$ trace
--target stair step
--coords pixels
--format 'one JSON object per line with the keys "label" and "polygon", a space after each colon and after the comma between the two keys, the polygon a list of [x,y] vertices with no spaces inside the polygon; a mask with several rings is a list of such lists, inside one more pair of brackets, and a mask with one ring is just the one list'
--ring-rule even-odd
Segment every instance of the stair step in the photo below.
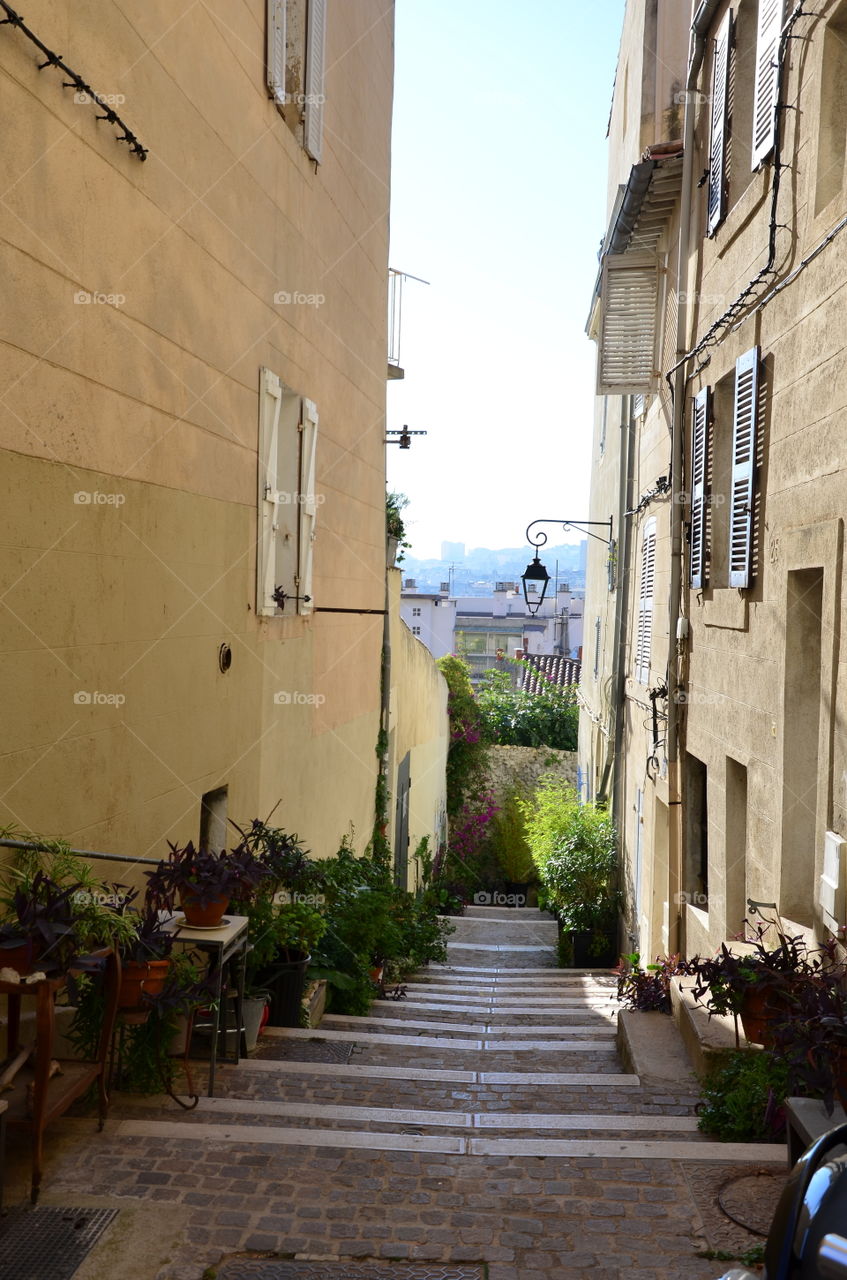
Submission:
{"label": "stair step", "polygon": [[356,1042],[360,1044],[424,1047],[448,1051],[499,1052],[509,1051],[570,1052],[594,1052],[607,1051],[614,1048],[614,1038],[609,1036],[602,1040],[593,1038],[594,1034],[603,1035],[602,1031],[592,1034],[592,1038],[584,1040],[502,1040],[495,1038],[470,1039],[444,1035],[437,1037],[415,1036],[387,1033],[373,1033],[360,1031],[289,1028],[266,1026],[264,1034],[268,1038]]}
{"label": "stair step", "polygon": [[619,1073],[575,1072],[499,1072],[429,1068],[411,1065],[402,1067],[364,1064],[318,1063],[254,1058],[241,1060],[237,1067],[230,1067],[227,1071],[263,1074],[276,1072],[282,1077],[290,1075],[303,1075],[319,1077],[340,1077],[353,1080],[371,1079],[478,1085],[531,1087],[554,1086],[589,1088],[600,1085],[604,1088],[636,1088],[641,1085],[638,1075]]}
{"label": "stair step", "polygon": [[[751,1161],[750,1144],[694,1141],[634,1139],[493,1138],[489,1137],[443,1136],[252,1125],[169,1120],[122,1120],[115,1125],[113,1132],[118,1138],[138,1137],[176,1142],[185,1141],[192,1156],[196,1156],[198,1142],[269,1145],[285,1145],[327,1148],[439,1152],[443,1154],[471,1157],[496,1155],[509,1156],[529,1155],[618,1160],[687,1161],[729,1163]],[[783,1145],[757,1144],[754,1150],[756,1163],[785,1163],[786,1150]]]}
{"label": "stair step", "polygon": [[354,1031],[359,1027],[377,1026],[401,1032],[405,1028],[447,1032],[452,1034],[473,1035],[484,1037],[493,1034],[504,1037],[513,1036],[527,1037],[528,1032],[546,1036],[616,1035],[616,1029],[603,1020],[595,1024],[576,1024],[565,1026],[558,1024],[528,1025],[498,1027],[489,1023],[466,1025],[455,1023],[385,1017],[341,1015],[324,1015],[320,1029],[331,1031],[337,1028]]}

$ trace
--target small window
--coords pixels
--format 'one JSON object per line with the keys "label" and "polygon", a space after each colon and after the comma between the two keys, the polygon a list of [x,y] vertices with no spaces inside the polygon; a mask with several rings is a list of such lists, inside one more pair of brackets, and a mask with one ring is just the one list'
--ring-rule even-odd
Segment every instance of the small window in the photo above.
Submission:
{"label": "small window", "polygon": [[421,632],[421,627],[418,625],[412,627],[412,634],[415,636],[420,636]]}
{"label": "small window", "polygon": [[421,611],[420,607],[413,607],[412,612],[412,617],[421,617]]}
{"label": "small window", "polygon": [[201,802],[199,849],[215,853],[223,853],[227,842],[227,814],[228,788],[224,786],[203,794]]}

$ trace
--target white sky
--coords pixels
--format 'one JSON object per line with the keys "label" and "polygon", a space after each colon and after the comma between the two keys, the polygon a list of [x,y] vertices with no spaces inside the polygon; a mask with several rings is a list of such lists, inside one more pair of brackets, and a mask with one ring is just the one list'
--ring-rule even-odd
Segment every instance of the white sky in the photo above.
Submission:
{"label": "white sky", "polygon": [[[428,280],[431,286],[405,283],[401,359],[406,381],[388,384],[388,428],[426,429],[407,452],[388,447],[388,485],[412,499],[406,515],[413,556],[438,557],[442,539],[489,547],[522,545],[529,520],[539,517],[587,518],[595,347],[583,334],[605,225],[606,130],[625,0],[397,0],[395,107],[390,265]],[[548,530],[551,542],[580,539]]]}

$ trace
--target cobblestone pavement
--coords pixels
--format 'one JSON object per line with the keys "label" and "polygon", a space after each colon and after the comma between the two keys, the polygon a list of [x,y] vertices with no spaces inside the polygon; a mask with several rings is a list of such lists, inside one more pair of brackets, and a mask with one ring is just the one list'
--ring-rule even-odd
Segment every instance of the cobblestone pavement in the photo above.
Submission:
{"label": "cobblestone pavement", "polygon": [[[468,961],[468,954],[503,956],[502,947],[520,935],[520,914],[512,911],[508,928],[496,917],[488,922],[498,948],[472,953],[460,946],[461,967],[432,969],[407,986],[407,1000],[376,1006],[367,1020],[327,1019],[320,1034],[356,1031],[356,1047],[348,1064],[292,1062],[274,1056],[298,1036],[265,1036],[254,1058],[220,1070],[217,1094],[192,1112],[181,1112],[170,1100],[117,1097],[103,1135],[87,1119],[62,1120],[49,1131],[44,1201],[55,1204],[107,1204],[146,1214],[150,1224],[167,1211],[176,1228],[167,1243],[153,1228],[132,1268],[124,1256],[109,1263],[110,1235],[94,1251],[104,1268],[83,1274],[171,1280],[208,1280],[225,1259],[244,1254],[383,1262],[386,1280],[392,1277],[391,1261],[488,1265],[487,1280],[713,1280],[723,1264],[697,1257],[697,1249],[723,1246],[715,1227],[713,1187],[757,1160],[757,1148],[727,1156],[695,1129],[694,1098],[686,1087],[648,1086],[622,1072],[609,1029],[614,1014],[609,977],[549,970],[540,950],[512,953],[527,964]],[[368,1040],[394,1019],[409,1039],[392,1044]],[[587,1049],[571,1049],[568,1028],[584,1026]],[[506,1040],[554,1045],[550,1048],[492,1048]],[[455,1020],[426,1002],[455,1004]],[[474,919],[476,937],[484,933],[485,908]],[[521,1006],[520,1021],[497,1010]],[[415,1038],[440,1039],[440,1047],[415,1044]],[[455,1045],[457,1037],[489,1047]],[[769,1169],[780,1170],[771,1149]]]}

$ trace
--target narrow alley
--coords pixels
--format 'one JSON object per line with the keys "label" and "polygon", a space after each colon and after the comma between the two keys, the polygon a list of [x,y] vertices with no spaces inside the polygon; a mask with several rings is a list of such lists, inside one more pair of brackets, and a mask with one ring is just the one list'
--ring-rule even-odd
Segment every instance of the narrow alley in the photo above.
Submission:
{"label": "narrow alley", "polygon": [[[168,1100],[116,1096],[105,1132],[98,1136],[90,1119],[62,1120],[51,1143],[43,1205],[120,1207],[119,1216],[78,1272],[78,1280],[116,1276],[154,1280],[308,1280],[336,1276],[350,1280],[543,1280],[588,1276],[603,1280],[712,1280],[721,1263],[696,1258],[695,1249],[724,1244],[702,1230],[710,1189],[747,1167],[784,1168],[784,1148],[717,1145],[697,1132],[692,1087],[652,1086],[621,1070],[615,1046],[614,980],[607,972],[582,973],[555,969],[555,923],[537,911],[471,907],[450,943],[449,964],[419,973],[405,985],[405,999],[377,1001],[367,1018],[325,1016],[318,1030],[271,1028],[260,1042],[258,1056],[219,1070],[219,1094],[186,1114]],[[26,1161],[10,1200],[25,1197]]]}

